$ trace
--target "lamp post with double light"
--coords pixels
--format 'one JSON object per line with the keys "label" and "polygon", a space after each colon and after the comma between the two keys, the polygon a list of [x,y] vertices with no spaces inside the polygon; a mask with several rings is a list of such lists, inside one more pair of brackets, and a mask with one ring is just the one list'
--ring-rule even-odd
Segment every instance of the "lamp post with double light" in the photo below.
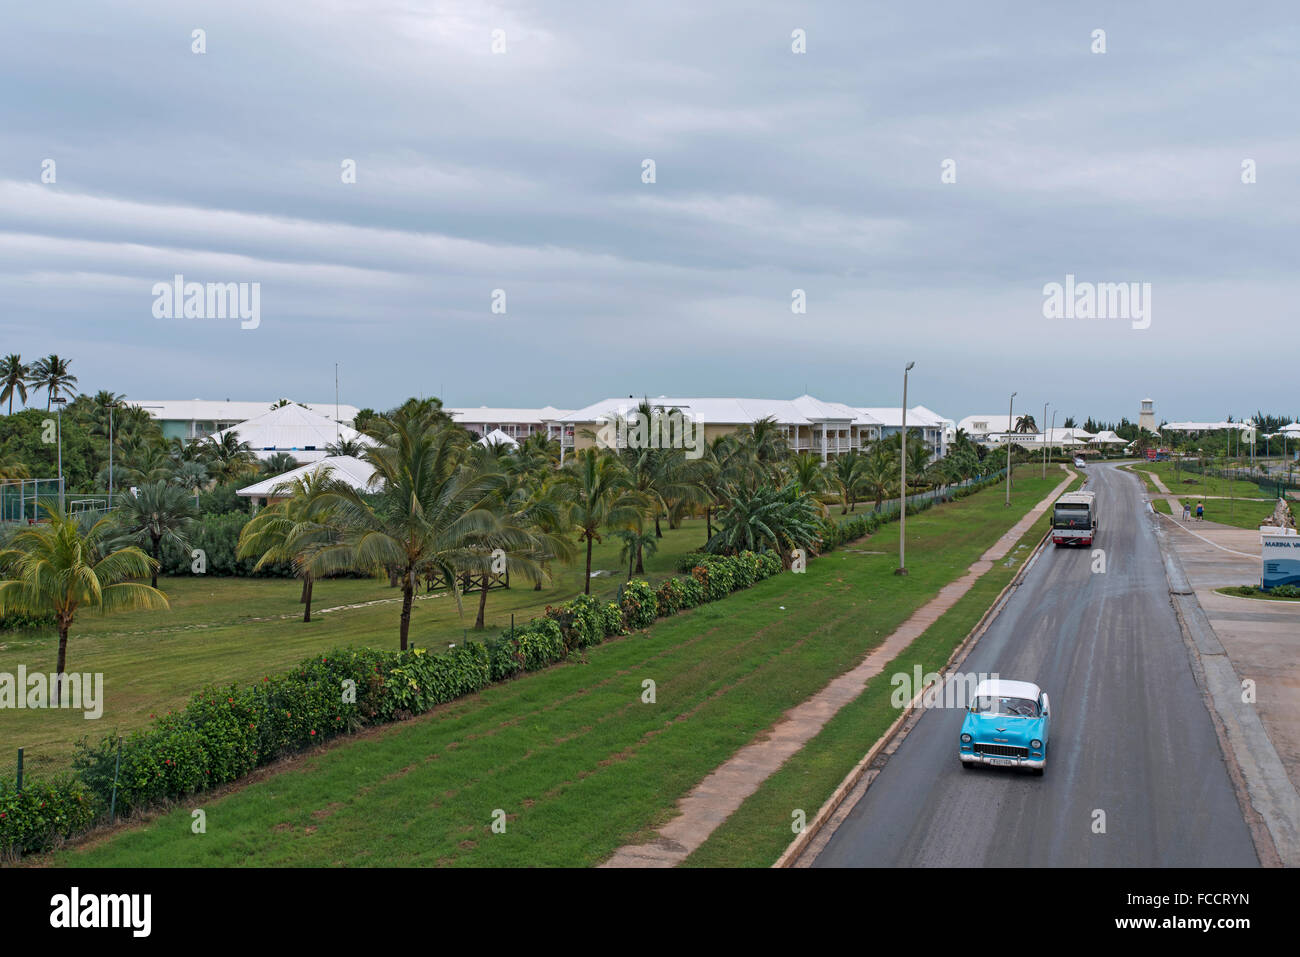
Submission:
{"label": "lamp post with double light", "polygon": [[906,483],[907,441],[906,421],[907,405],[908,374],[916,363],[912,361],[906,365],[904,373],[900,445],[900,510],[899,567],[894,571],[896,575],[908,575],[905,562]]}

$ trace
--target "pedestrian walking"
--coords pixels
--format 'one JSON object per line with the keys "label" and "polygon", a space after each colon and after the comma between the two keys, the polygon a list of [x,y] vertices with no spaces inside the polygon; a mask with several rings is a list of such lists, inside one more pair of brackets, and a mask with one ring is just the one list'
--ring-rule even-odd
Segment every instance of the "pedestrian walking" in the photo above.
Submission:
{"label": "pedestrian walking", "polygon": [[1190,502],[1185,502],[1183,506],[1183,516],[1182,516],[1184,520],[1189,520],[1191,516],[1191,506]]}
{"label": "pedestrian walking", "polygon": [[1203,503],[1198,503],[1196,510],[1196,516],[1199,521],[1204,521],[1204,507]]}

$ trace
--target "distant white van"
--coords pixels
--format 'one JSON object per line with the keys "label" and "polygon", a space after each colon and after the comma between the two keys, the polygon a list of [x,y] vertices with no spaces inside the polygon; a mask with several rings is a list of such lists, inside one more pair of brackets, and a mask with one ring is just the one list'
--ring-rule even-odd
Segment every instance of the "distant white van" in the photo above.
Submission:
{"label": "distant white van", "polygon": [[1075,456],[1073,462],[1074,466],[1077,468],[1086,468],[1086,461],[1083,457],[1079,456]]}

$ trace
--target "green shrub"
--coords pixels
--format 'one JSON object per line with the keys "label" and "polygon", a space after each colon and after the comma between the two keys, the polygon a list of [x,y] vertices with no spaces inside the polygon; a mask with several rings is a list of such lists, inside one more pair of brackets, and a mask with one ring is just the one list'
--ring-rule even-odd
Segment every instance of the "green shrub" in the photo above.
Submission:
{"label": "green shrub", "polygon": [[88,828],[96,816],[98,808],[93,793],[82,781],[70,776],[65,776],[44,782],[27,782],[20,793],[9,782],[0,782],[0,854],[7,857],[47,850],[59,839],[67,838]]}
{"label": "green shrub", "polygon": [[621,590],[620,605],[626,625],[630,630],[642,629],[651,624],[659,616],[656,595],[651,586],[643,580],[635,580],[625,584]]}

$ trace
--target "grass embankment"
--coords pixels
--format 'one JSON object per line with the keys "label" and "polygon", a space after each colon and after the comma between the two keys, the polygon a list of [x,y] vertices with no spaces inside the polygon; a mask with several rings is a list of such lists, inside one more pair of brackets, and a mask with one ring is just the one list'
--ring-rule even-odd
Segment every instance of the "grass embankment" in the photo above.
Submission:
{"label": "grass embankment", "polygon": [[[1026,469],[1015,486],[1012,508],[1004,508],[1000,486],[908,519],[909,577],[894,577],[896,528],[813,561],[803,575],[783,574],[721,601],[660,621],[649,630],[588,649],[584,657],[486,690],[422,717],[338,743],[291,763],[293,768],[247,785],[222,798],[206,796],[207,834],[190,834],[190,803],[91,847],[59,853],[56,863],[93,866],[168,865],[592,865],[622,845],[643,838],[673,814],[676,802],[718,765],[771,726],[782,714],[852,666],[946,583],[960,576],[1002,533],[1060,481],[1060,472],[1042,481]],[[506,813],[506,833],[493,833],[490,824],[497,808]],[[656,681],[655,703],[642,702],[644,679]]]}
{"label": "grass embankment", "polygon": [[1277,594],[1273,591],[1265,591],[1256,586],[1244,585],[1242,586],[1230,586],[1215,588],[1216,592],[1227,596],[1260,600],[1281,601],[1300,602],[1300,595]]}
{"label": "grass embankment", "polygon": [[[25,747],[26,774],[37,777],[69,768],[76,739],[145,726],[151,714],[178,708],[204,685],[254,681],[320,652],[349,645],[397,649],[401,591],[389,587],[386,579],[331,579],[315,584],[311,623],[301,622],[300,583],[295,579],[222,578],[195,576],[161,579],[158,586],[168,595],[171,610],[81,617],[73,627],[68,647],[68,671],[104,673],[104,718],[89,721],[71,710],[6,710],[0,713],[0,774],[12,779],[17,747]],[[444,589],[426,597],[422,588],[413,609],[410,640],[419,647],[438,648],[460,641],[466,628],[471,636],[490,637],[509,627],[512,612],[519,623],[543,614],[546,604],[557,604],[582,593],[585,562],[553,566],[553,582],[541,591],[516,578],[513,589],[489,591],[484,632],[472,632],[479,594],[463,596],[464,617],[458,614],[454,596]],[[0,633],[0,672],[16,674],[19,664],[31,671],[54,672],[58,635],[51,630]],[[646,555],[646,579],[655,583],[673,574],[678,556],[700,549],[706,536],[704,521],[685,522],[679,530],[665,528],[656,555]],[[626,576],[618,540],[610,536],[593,551],[593,570],[610,570],[612,574],[592,579],[592,595],[611,599]],[[351,609],[339,607],[368,602],[379,603]]]}
{"label": "grass embankment", "polygon": [[[793,841],[792,812],[802,810],[809,821],[868,750],[900,715],[890,701],[895,689],[890,683],[891,676],[901,671],[911,675],[918,664],[924,674],[939,672],[1006,586],[1015,578],[1050,527],[1050,511],[1023,535],[1004,560],[994,564],[956,604],[866,684],[864,692],[835,715],[820,732],[757,789],[686,861],[684,866],[771,866]],[[1074,490],[1083,483],[1078,477],[1067,490]]]}
{"label": "grass embankment", "polygon": [[[1181,504],[1190,505],[1192,513],[1191,522],[1196,523],[1195,511],[1198,504],[1204,504],[1204,520],[1244,529],[1257,529],[1264,520],[1272,516],[1277,500],[1263,502],[1248,500],[1215,499],[1205,500],[1185,496],[1180,499]],[[1293,502],[1290,506],[1294,513],[1295,507]],[[1176,517],[1181,519],[1181,509]]]}
{"label": "grass embankment", "polygon": [[1215,496],[1242,498],[1255,498],[1268,497],[1269,493],[1263,492],[1257,483],[1241,479],[1229,479],[1210,474],[1203,474],[1190,471],[1173,461],[1139,463],[1133,467],[1137,470],[1145,470],[1157,475],[1171,493],[1180,495]]}

